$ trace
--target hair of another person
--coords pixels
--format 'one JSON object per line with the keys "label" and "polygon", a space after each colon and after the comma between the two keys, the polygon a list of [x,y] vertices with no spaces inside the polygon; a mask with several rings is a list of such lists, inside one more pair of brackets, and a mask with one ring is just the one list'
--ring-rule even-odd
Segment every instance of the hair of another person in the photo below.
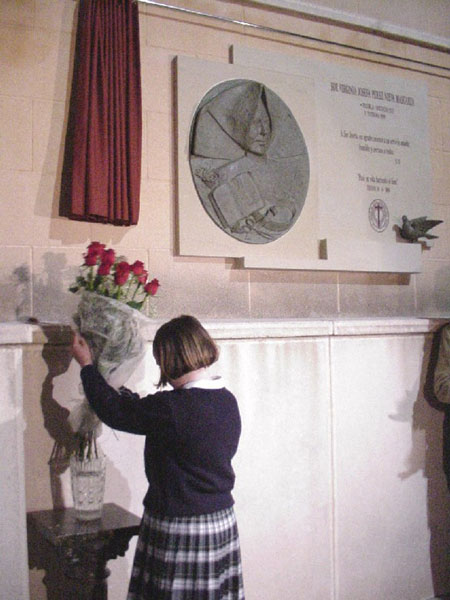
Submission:
{"label": "hair of another person", "polygon": [[163,324],[156,333],[153,343],[153,355],[160,368],[160,379],[157,385],[159,389],[168,383],[192,371],[207,367],[216,362],[219,356],[219,349],[208,333],[196,318],[188,315],[182,315]]}

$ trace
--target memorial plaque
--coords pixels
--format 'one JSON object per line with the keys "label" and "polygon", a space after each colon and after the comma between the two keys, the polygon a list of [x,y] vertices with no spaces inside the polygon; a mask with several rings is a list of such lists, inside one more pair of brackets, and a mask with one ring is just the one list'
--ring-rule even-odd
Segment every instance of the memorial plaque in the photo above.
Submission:
{"label": "memorial plaque", "polygon": [[427,89],[425,84],[413,78],[384,73],[382,65],[373,70],[353,68],[329,61],[315,61],[292,55],[264,52],[258,49],[233,47],[233,65],[177,56],[178,186],[178,251],[180,255],[240,258],[243,266],[253,268],[395,272],[420,272],[422,245],[409,243],[397,234],[404,214],[411,218],[431,214],[431,171],[429,159]]}
{"label": "memorial plaque", "polygon": [[229,235],[243,242],[254,244],[263,244],[271,242],[283,235],[294,225],[301,213],[307,192],[309,180],[309,160],[305,142],[299,126],[290,110],[280,97],[262,83],[250,80],[237,79],[220,83],[212,88],[202,99],[193,118],[190,134],[189,155],[192,176],[201,203],[216,225]]}

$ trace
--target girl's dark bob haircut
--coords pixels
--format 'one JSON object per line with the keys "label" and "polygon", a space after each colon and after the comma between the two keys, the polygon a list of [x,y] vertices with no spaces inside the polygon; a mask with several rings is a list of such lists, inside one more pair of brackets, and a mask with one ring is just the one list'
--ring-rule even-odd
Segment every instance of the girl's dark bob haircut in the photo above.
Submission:
{"label": "girl's dark bob haircut", "polygon": [[153,343],[153,355],[160,368],[160,379],[157,385],[159,389],[168,383],[192,371],[209,366],[218,360],[219,354],[219,349],[208,333],[196,318],[188,315],[183,315],[169,321],[161,326],[156,333]]}

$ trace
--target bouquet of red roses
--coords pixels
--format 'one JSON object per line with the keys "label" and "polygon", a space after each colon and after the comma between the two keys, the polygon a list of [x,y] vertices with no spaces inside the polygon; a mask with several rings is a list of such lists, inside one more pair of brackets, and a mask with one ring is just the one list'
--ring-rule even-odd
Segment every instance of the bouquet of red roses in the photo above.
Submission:
{"label": "bouquet of red roses", "polygon": [[154,278],[149,281],[148,272],[144,267],[144,262],[137,260],[131,264],[122,256],[117,256],[114,249],[106,249],[105,244],[93,241],[88,247],[84,259],[84,263],[80,268],[80,273],[75,282],[68,290],[75,293],[81,290],[85,290],[120,301],[137,310],[144,310],[149,299],[155,295],[160,285],[158,279]]}
{"label": "bouquet of red roses", "polygon": [[[115,251],[98,242],[92,242],[88,247],[80,273],[69,290],[74,293],[81,292],[81,298],[73,319],[80,333],[89,344],[95,364],[110,385],[117,388],[123,385],[135,369],[145,352],[145,342],[143,334],[146,326],[151,323],[144,312],[151,312],[154,317],[154,309],[149,304],[160,286],[159,281],[155,278],[149,280],[148,273],[141,261],[136,261],[131,264],[122,256],[117,257]],[[73,430],[84,435],[98,427],[98,421],[85,400],[79,406],[75,407],[69,418]]]}

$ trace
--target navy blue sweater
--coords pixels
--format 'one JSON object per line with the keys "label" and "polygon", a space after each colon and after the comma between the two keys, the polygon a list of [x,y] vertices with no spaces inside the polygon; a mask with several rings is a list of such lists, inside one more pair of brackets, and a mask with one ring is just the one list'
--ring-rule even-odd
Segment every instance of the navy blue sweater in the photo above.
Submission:
{"label": "navy blue sweater", "polygon": [[189,516],[214,512],[233,506],[232,492],[235,476],[230,462],[236,452],[241,431],[240,415],[235,397],[226,388],[206,389],[195,387],[158,392],[143,398],[123,388],[118,392],[108,384],[93,365],[82,367],[81,376],[85,393],[92,408],[103,422],[114,429],[146,436],[144,459],[149,488],[144,500],[144,505],[156,514],[167,516]]}

